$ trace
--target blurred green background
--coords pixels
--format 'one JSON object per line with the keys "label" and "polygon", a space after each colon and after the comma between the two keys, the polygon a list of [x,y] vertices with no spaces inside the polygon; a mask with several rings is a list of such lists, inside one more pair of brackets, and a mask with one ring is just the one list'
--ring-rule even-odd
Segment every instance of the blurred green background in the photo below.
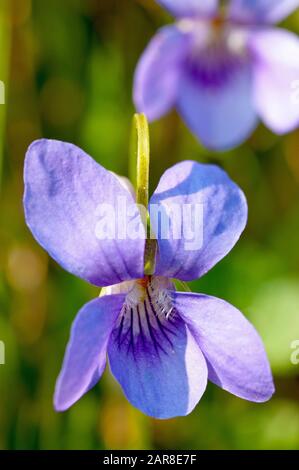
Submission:
{"label": "blurred green background", "polygon": [[[134,111],[131,95],[134,68],[143,49],[158,27],[171,19],[153,0],[0,0],[0,79],[6,85],[6,105],[0,105],[0,165],[1,169],[0,236],[0,338],[6,346],[6,365],[0,365],[0,449],[294,449],[299,448],[299,366],[291,363],[291,343],[299,337],[299,131],[282,138],[275,136],[261,126],[247,143],[232,152],[220,154],[211,153],[202,148],[174,112],[151,126],[152,161],[151,184],[153,189],[164,170],[175,162],[185,159],[219,163],[246,192],[250,210],[247,230],[234,250],[206,276],[192,285],[194,290],[222,297],[240,308],[252,321],[263,337],[275,376],[277,391],[270,403],[258,405],[243,401],[211,385],[194,412],[187,417],[164,421],[150,419],[130,406],[108,371],[98,386],[65,414],[56,414],[53,409],[52,398],[56,378],[59,372],[72,320],[82,305],[98,294],[98,290],[65,272],[40,249],[25,226],[22,205],[24,153],[31,141],[42,136],[69,141],[81,146],[106,168],[125,175],[128,171],[128,153],[131,119]],[[285,26],[299,34],[299,13],[288,18]]]}

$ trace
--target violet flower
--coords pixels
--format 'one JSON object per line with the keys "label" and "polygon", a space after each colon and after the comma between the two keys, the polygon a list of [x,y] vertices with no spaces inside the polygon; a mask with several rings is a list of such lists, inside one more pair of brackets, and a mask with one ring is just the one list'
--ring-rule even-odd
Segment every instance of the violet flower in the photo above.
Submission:
{"label": "violet flower", "polygon": [[[24,204],[27,223],[35,238],[64,269],[98,286],[106,286],[104,294],[83,306],[74,322],[62,369],[56,385],[55,407],[59,412],[68,409],[99,380],[105,368],[107,354],[112,372],[130,402],[145,413],[156,418],[167,418],[188,414],[196,405],[205,391],[208,379],[236,396],[255,402],[263,402],[269,399],[274,391],[271,372],[261,339],[253,327],[238,310],[223,300],[200,294],[175,291],[173,278],[188,281],[201,277],[228,253],[239,239],[247,221],[247,204],[242,191],[229,178],[225,172],[216,166],[187,161],[178,164],[166,171],[150,201],[149,210],[157,206],[167,218],[173,203],[178,206],[200,204],[204,207],[203,243],[199,248],[190,250],[183,230],[180,240],[170,234],[168,240],[157,234],[158,251],[155,273],[151,276],[144,276],[145,230],[133,196],[115,175],[106,170],[78,148],[71,144],[48,140],[41,140],[32,144],[27,153],[25,165],[25,189]],[[124,217],[124,224],[134,224],[138,236],[133,240],[127,237],[111,239],[98,239],[97,228],[100,205],[116,206],[120,197],[135,209]],[[176,222],[170,218],[170,227]]]}
{"label": "violet flower", "polygon": [[299,123],[299,106],[294,89],[299,78],[299,39],[294,33],[272,26],[276,22],[280,21],[299,6],[299,0],[230,0],[224,12],[220,9],[218,0],[156,0],[178,19],[174,25],[163,27],[151,42],[142,56],[136,71],[134,89],[134,101],[139,112],[144,112],[151,121],[162,116],[173,107],[177,109],[191,130],[207,148],[222,150],[236,146],[245,140],[255,128],[259,117],[275,134],[283,134],[297,127]]}

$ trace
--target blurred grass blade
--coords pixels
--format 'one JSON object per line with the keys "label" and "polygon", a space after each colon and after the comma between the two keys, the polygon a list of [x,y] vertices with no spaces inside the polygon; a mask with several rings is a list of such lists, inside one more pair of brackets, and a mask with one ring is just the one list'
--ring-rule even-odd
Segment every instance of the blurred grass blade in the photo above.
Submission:
{"label": "blurred grass blade", "polygon": [[10,0],[1,0],[0,5],[0,186],[1,186],[3,166],[4,143],[5,133],[5,127],[7,106],[6,102],[8,82],[9,72],[10,43],[11,30],[9,18],[10,14]]}

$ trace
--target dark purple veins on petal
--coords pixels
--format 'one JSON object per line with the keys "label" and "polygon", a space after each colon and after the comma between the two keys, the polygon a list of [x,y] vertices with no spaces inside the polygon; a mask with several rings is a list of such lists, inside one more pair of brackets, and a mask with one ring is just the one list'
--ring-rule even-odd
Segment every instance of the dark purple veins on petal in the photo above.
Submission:
{"label": "dark purple veins on petal", "polygon": [[194,53],[187,57],[185,63],[185,68],[186,72],[194,81],[203,86],[209,88],[217,88],[224,86],[234,77],[235,73],[238,73],[243,61],[242,58],[230,53],[224,44],[219,44],[217,45],[212,45],[201,50],[198,54]]}
{"label": "dark purple veins on petal", "polygon": [[166,324],[162,324],[162,323],[153,305],[151,296],[149,290],[148,286],[147,289],[147,291],[149,304],[152,311],[155,316],[157,323],[161,332],[166,339],[169,343],[171,347],[173,347],[173,343],[172,342],[167,334],[168,333],[172,334],[172,335],[176,336],[176,333],[167,327]]}
{"label": "dark purple veins on petal", "polygon": [[122,311],[118,324],[113,333],[114,338],[120,350],[125,350],[126,354],[133,354],[133,358],[137,358],[138,352],[142,351],[160,358],[161,354],[167,355],[173,352],[174,348],[173,339],[178,336],[176,330],[177,324],[180,320],[171,304],[167,293],[159,292],[150,284],[144,288],[144,295],[142,299],[134,305],[125,304]]}

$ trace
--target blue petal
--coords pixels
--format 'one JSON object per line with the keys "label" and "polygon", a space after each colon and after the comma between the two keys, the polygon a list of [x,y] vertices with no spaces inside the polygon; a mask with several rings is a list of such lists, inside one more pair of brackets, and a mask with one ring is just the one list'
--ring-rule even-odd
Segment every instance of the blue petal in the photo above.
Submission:
{"label": "blue petal", "polygon": [[138,64],[135,75],[134,84],[134,100],[137,110],[146,114],[149,120],[153,120],[158,118],[170,110],[174,104],[177,96],[177,90],[183,66],[183,62],[189,47],[189,36],[183,33],[175,26],[171,26],[161,29],[147,47],[142,56]]}
{"label": "blue petal", "polygon": [[[25,185],[24,205],[26,221],[36,239],[60,265],[70,272],[98,286],[111,285],[128,279],[143,277],[144,239],[145,235],[140,216],[132,196],[111,172],[106,170],[76,146],[66,143],[48,140],[41,140],[32,144],[27,152],[24,171]],[[120,200],[134,210],[134,214],[127,211],[122,222],[122,227],[126,227],[134,217],[134,225],[139,227],[140,236],[136,240],[129,239],[129,233],[117,238],[117,227],[113,220],[113,214]],[[108,219],[107,207],[109,211],[109,222],[112,221],[111,230],[115,229],[116,237],[113,232],[105,237],[98,231],[99,223],[105,219],[105,211]]]}
{"label": "blue petal", "polygon": [[63,411],[69,408],[85,394],[98,381],[104,370],[106,362],[106,354],[108,341],[116,320],[121,310],[125,296],[123,295],[111,295],[99,298],[92,301],[87,304],[81,309],[76,318],[72,327],[71,336],[66,352],[62,369],[59,377],[57,381],[54,402],[56,411]]}
{"label": "blue petal", "polygon": [[299,0],[231,0],[229,15],[231,19],[242,22],[253,23],[274,23],[282,20],[286,17],[293,11],[297,9],[299,5]]}
{"label": "blue petal", "polygon": [[227,174],[217,166],[201,164],[190,161],[186,161],[176,165],[165,172],[150,202],[150,214],[152,227],[158,239],[159,250],[155,274],[188,281],[200,277],[210,269],[230,251],[238,240],[245,227],[247,219],[247,203],[244,195],[237,185],[231,181]]}
{"label": "blue petal", "polygon": [[152,311],[149,303],[145,311],[141,309],[137,311],[132,309],[130,321],[125,326],[122,321],[112,334],[108,348],[108,354],[112,373],[121,385],[126,396],[131,403],[146,414],[155,418],[166,419],[190,413],[200,399],[206,387],[207,381],[207,368],[204,358],[193,337],[181,319],[177,316],[166,321],[158,318]]}
{"label": "blue petal", "polygon": [[268,28],[265,30],[259,31],[255,31],[250,35],[249,46],[255,59],[254,72],[254,98],[255,106],[260,116],[266,125],[274,132],[281,134],[288,132],[298,127],[299,123],[298,85],[299,71],[299,39],[297,35],[288,31],[277,28]]}
{"label": "blue petal", "polygon": [[209,367],[209,380],[233,394],[253,402],[263,402],[269,400],[275,391],[270,367],[262,341],[254,328],[238,310],[223,300],[199,294],[175,293],[175,305],[180,315],[187,323],[206,359]]}
{"label": "blue petal", "polygon": [[211,16],[217,13],[218,5],[218,0],[156,0],[160,5],[164,7],[172,14],[177,17],[204,17]]}
{"label": "blue petal", "polygon": [[196,63],[191,64],[190,70],[187,66],[184,74],[181,78],[177,100],[178,109],[186,123],[191,130],[206,147],[216,150],[225,150],[236,146],[243,142],[253,131],[257,124],[257,115],[253,105],[252,92],[253,79],[251,65],[245,61],[232,60],[233,58],[228,55],[214,64],[215,70],[211,72],[207,63],[203,62],[199,53]]}

